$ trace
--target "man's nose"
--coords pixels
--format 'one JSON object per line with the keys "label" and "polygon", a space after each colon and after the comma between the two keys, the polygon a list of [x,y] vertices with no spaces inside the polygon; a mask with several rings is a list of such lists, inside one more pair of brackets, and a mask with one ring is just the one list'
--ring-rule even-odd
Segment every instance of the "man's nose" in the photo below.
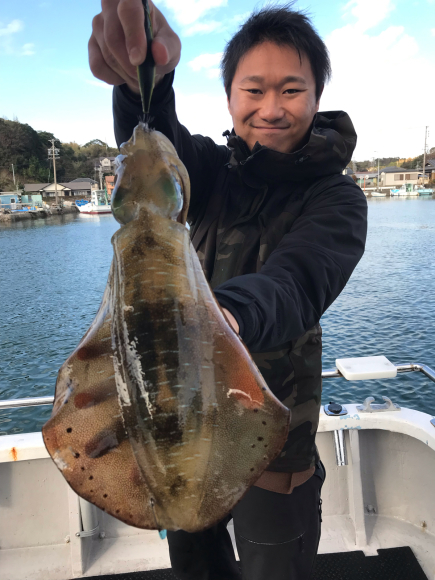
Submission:
{"label": "man's nose", "polygon": [[259,111],[261,119],[269,123],[273,123],[281,119],[284,114],[284,110],[281,104],[281,96],[274,91],[268,91],[264,96],[261,102],[261,110]]}

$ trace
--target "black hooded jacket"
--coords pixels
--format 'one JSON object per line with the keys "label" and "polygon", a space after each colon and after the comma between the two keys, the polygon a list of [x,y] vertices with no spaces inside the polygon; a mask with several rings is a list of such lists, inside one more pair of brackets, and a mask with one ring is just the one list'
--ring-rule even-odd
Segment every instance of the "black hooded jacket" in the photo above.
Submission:
{"label": "black hooded jacket", "polygon": [[[151,107],[152,125],[171,140],[188,171],[191,182],[191,200],[188,218],[191,225],[191,238],[204,270],[219,303],[233,314],[240,326],[240,334],[272,391],[293,411],[289,438],[281,454],[267,469],[277,471],[302,471],[312,466],[316,458],[315,440],[321,397],[321,332],[319,320],[343,289],[364,251],[367,225],[367,204],[364,194],[351,178],[340,174],[351,158],[356,142],[356,134],[348,115],[343,112],[316,113],[307,143],[298,151],[288,154],[276,152],[258,144],[250,151],[244,141],[233,133],[229,134],[227,146],[218,145],[209,138],[199,135],[191,135],[176,117],[172,74],[166,76],[154,91]],[[129,139],[141,115],[141,101],[123,85],[114,89],[113,103],[115,134],[118,145]]]}

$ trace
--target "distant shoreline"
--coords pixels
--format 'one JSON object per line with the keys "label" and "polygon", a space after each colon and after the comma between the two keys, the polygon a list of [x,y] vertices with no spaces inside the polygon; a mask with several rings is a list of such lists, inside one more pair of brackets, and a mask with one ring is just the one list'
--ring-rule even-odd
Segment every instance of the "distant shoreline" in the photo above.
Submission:
{"label": "distant shoreline", "polygon": [[59,210],[51,209],[49,214],[46,210],[33,211],[29,211],[6,214],[4,213],[0,213],[0,223],[9,222],[16,222],[35,219],[48,219],[53,216],[79,213],[78,207],[74,206],[69,207],[64,207]]}

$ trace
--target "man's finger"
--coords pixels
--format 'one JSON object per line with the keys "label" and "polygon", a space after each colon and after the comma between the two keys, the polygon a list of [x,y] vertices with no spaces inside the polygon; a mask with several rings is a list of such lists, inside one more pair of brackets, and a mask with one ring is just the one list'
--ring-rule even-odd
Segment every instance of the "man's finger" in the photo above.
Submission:
{"label": "man's finger", "polygon": [[117,9],[118,16],[125,36],[125,44],[131,65],[137,66],[145,60],[146,54],[146,39],[144,23],[144,12],[142,0],[120,0]]}
{"label": "man's finger", "polygon": [[152,52],[156,65],[158,74],[165,74],[174,70],[180,60],[181,50],[181,43],[178,36],[174,34],[170,35],[165,35],[163,29],[155,38],[152,44]]}
{"label": "man's finger", "polygon": [[127,79],[136,77],[136,68],[130,62],[126,46],[124,32],[117,13],[117,4],[110,0],[102,0],[104,24],[103,25],[103,40],[97,37],[103,56],[108,64],[117,72]]}
{"label": "man's finger", "polygon": [[91,36],[88,46],[89,54],[89,63],[91,71],[95,77],[111,85],[120,85],[124,83],[125,79],[114,71],[111,67],[108,66],[103,56],[99,46],[94,36]]}

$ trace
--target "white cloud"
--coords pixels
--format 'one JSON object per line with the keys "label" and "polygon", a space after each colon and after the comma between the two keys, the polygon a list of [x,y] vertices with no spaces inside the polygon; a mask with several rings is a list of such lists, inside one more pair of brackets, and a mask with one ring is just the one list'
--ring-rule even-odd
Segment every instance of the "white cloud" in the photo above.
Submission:
{"label": "white cloud", "polygon": [[200,55],[187,63],[194,72],[199,72],[205,69],[205,75],[210,79],[218,78],[220,74],[220,69],[215,65],[219,65],[222,55],[221,51],[220,53],[209,54],[205,53],[205,54]]}
{"label": "white cloud", "polygon": [[226,104],[226,96],[222,87],[218,94],[201,93],[187,94],[182,91],[176,90],[176,94],[177,112],[180,122],[187,127],[191,134],[200,134],[210,136],[217,144],[222,144],[226,143],[226,139],[222,135],[223,131],[232,129],[232,120],[228,112]]}
{"label": "white cloud", "polygon": [[8,24],[9,25],[3,26],[0,22],[0,37],[7,36],[9,36],[22,30],[23,30],[24,26],[23,22],[17,19],[16,19],[12,21]]}
{"label": "white cloud", "polygon": [[206,53],[198,56],[192,60],[187,63],[195,72],[213,67],[219,64],[222,57],[222,52],[212,54]]}
{"label": "white cloud", "polygon": [[16,34],[20,32],[24,29],[24,24],[21,20],[15,19],[6,25],[0,24],[0,52],[12,55],[25,56],[30,56],[35,54],[34,45],[33,43],[27,43],[22,46],[21,49],[16,48],[13,37]]}
{"label": "white cloud", "polygon": [[185,0],[180,2],[180,0],[162,0],[161,4],[172,11],[177,22],[182,26],[190,25],[199,20],[208,12],[213,9],[228,5],[227,4],[227,0]]}
{"label": "white cloud", "polygon": [[22,46],[21,53],[22,56],[30,56],[35,54],[35,50],[34,49],[35,45],[32,43],[27,43]]}
{"label": "white cloud", "polygon": [[210,68],[206,73],[207,77],[211,79],[218,78],[219,78],[220,74],[220,69],[218,68]]}
{"label": "white cloud", "polygon": [[349,11],[353,16],[357,18],[357,23],[354,25],[358,31],[365,31],[375,26],[384,20],[395,7],[391,0],[351,0],[343,8],[344,12]]}
{"label": "white cloud", "polygon": [[222,31],[224,28],[223,22],[213,21],[209,21],[207,22],[196,22],[187,28],[183,30],[183,36],[192,36],[196,34],[208,34],[214,32]]}
{"label": "white cloud", "polygon": [[[321,110],[333,110],[342,109],[350,114],[358,135],[358,143],[354,158],[362,160],[373,157],[376,150],[381,156],[416,156],[422,152],[425,125],[435,125],[435,115],[432,103],[435,90],[435,63],[421,53],[417,40],[405,32],[405,26],[387,26],[376,35],[368,31],[371,26],[382,22],[374,7],[379,7],[379,12],[385,20],[393,5],[387,0],[357,0],[352,2],[352,14],[357,18],[356,22],[335,30],[325,40],[330,52],[333,74],[331,84],[326,88],[321,104]],[[369,22],[365,12],[373,14],[375,18]]]}
{"label": "white cloud", "polygon": [[251,12],[244,12],[246,13],[239,14],[227,19],[223,17],[220,21],[212,20],[199,22],[198,21],[189,26],[182,28],[182,35],[186,37],[195,35],[196,34],[201,34],[220,33],[233,30],[239,25],[243,23],[250,16]]}

